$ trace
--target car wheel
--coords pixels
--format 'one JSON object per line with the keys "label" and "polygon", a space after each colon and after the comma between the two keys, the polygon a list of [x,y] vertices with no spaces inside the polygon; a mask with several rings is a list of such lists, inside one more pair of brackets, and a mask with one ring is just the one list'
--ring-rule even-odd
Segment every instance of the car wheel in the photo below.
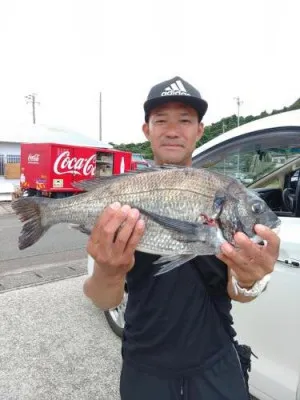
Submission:
{"label": "car wheel", "polygon": [[123,299],[119,306],[117,306],[117,307],[104,312],[106,318],[108,323],[112,330],[117,336],[121,338],[122,336],[125,323],[125,319],[124,318],[127,302],[128,295],[126,291],[125,290]]}

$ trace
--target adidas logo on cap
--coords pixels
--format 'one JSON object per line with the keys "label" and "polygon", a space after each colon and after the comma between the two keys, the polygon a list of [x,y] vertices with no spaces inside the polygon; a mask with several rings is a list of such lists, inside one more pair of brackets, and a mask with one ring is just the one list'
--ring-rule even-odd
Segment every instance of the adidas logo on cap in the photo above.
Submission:
{"label": "adidas logo on cap", "polygon": [[161,96],[178,95],[183,95],[190,96],[190,95],[185,88],[181,80],[177,80],[169,86],[165,88],[163,92],[162,91]]}
{"label": "adidas logo on cap", "polygon": [[206,112],[208,104],[205,100],[201,98],[200,92],[189,83],[183,79],[179,75],[172,78],[159,83],[152,87],[149,92],[147,99],[144,104],[145,117],[145,121],[148,122],[150,113],[154,108],[166,103],[177,100],[190,106],[196,110],[199,116],[199,120],[203,120],[202,119]]}

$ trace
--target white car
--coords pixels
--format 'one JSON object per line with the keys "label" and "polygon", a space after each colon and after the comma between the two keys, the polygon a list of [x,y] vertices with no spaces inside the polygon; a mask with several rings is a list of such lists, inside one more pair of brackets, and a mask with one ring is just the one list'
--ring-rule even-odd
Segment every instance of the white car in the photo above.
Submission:
{"label": "white car", "polygon": [[258,359],[253,357],[250,379],[250,390],[252,395],[261,400],[300,400],[300,206],[300,110],[275,115],[241,126],[210,141],[194,152],[194,166],[212,168],[227,174],[233,172],[225,168],[235,153],[239,153],[239,165],[243,173],[241,181],[248,187],[256,190],[281,219],[282,223],[279,235],[281,239],[280,254],[267,291],[254,301],[247,304],[233,303],[233,316],[239,341],[251,346]]}
{"label": "white car", "polygon": [[[281,239],[280,254],[268,289],[256,300],[247,304],[233,303],[233,316],[239,342],[250,345],[258,359],[253,357],[250,379],[250,390],[252,395],[261,400],[300,400],[300,176],[300,110],[278,114],[246,124],[223,134],[196,149],[193,155],[193,166],[209,168],[238,178],[248,187],[256,191],[277,214],[281,218],[282,224],[279,235]],[[126,307],[127,293],[121,305],[115,309],[105,312],[108,322],[115,333],[121,336],[124,325],[124,312]],[[93,260],[89,256],[88,269],[91,275],[93,268]]]}

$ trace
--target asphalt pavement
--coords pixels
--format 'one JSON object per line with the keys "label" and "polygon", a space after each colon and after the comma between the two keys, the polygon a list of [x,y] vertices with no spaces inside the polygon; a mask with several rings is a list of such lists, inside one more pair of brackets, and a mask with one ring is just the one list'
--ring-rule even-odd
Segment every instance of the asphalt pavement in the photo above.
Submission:
{"label": "asphalt pavement", "polygon": [[0,293],[0,400],[109,400],[120,399],[118,390],[121,361],[120,351],[121,345],[120,339],[115,336],[107,325],[104,314],[85,297],[82,290],[82,285],[87,276],[83,276],[2,293]]}
{"label": "asphalt pavement", "polygon": [[33,245],[23,250],[19,250],[18,245],[18,239],[22,228],[22,224],[14,214],[8,214],[0,215],[0,274],[4,272],[27,267],[31,267],[35,265],[48,264],[59,262],[82,259],[87,257],[86,251],[86,247],[88,236],[83,234],[76,230],[70,228],[68,224],[58,224],[52,227]]}
{"label": "asphalt pavement", "polygon": [[112,400],[119,399],[118,387],[121,362],[121,343],[108,326],[103,313],[84,296],[82,288],[87,273],[86,236],[62,224],[51,228],[37,244],[23,251],[18,250],[17,241],[22,225],[13,214],[9,203],[0,202],[0,400]]}
{"label": "asphalt pavement", "polygon": [[18,250],[18,238],[21,231],[22,225],[15,215],[2,209],[2,216],[0,213],[0,292],[31,285],[36,285],[60,279],[64,279],[73,276],[78,276],[87,273],[87,260],[86,245],[88,237],[64,224],[55,225],[34,245],[24,250]]}
{"label": "asphalt pavement", "polygon": [[0,215],[3,215],[12,213],[13,211],[11,207],[11,202],[9,201],[0,201]]}

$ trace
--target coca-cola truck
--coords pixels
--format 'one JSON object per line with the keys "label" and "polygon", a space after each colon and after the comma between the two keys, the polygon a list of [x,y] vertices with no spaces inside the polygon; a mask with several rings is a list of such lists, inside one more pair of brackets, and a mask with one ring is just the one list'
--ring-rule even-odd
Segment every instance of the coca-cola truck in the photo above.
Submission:
{"label": "coca-cola truck", "polygon": [[44,196],[58,198],[70,196],[82,191],[73,187],[72,183],[77,181],[101,176],[114,175],[129,171],[131,168],[131,153],[114,149],[106,148],[100,148],[50,143],[21,143],[20,186],[24,196]]}

